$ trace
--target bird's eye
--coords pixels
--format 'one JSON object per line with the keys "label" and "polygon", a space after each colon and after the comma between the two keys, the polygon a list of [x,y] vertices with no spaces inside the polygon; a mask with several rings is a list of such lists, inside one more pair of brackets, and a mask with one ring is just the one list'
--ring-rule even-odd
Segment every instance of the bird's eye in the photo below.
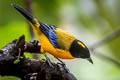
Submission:
{"label": "bird's eye", "polygon": [[78,41],[77,43],[84,48],[85,48],[85,46],[82,42]]}

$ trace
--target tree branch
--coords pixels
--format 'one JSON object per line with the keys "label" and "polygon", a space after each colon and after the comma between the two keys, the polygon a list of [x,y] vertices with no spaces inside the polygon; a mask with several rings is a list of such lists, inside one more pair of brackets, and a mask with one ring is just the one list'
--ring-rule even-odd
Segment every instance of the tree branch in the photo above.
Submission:
{"label": "tree branch", "polygon": [[112,33],[107,36],[98,42],[89,47],[90,50],[94,53],[95,53],[95,57],[96,55],[99,59],[100,58],[107,60],[120,67],[120,62],[114,59],[103,54],[97,51],[94,51],[96,48],[101,46],[107,43],[112,40],[113,40],[119,36],[120,34],[120,29],[115,30],[113,33]]}
{"label": "tree branch", "polygon": [[112,33],[107,36],[98,42],[97,42],[91,46],[90,47],[91,52],[92,51],[98,47],[99,47],[114,39],[120,35],[120,29],[115,30],[113,33]]}
{"label": "tree branch", "polygon": [[100,52],[96,51],[94,51],[94,55],[96,56],[102,60],[103,60],[103,59],[108,61],[112,63],[113,64],[114,64],[120,68],[120,62],[116,60],[111,57],[105,55]]}
{"label": "tree branch", "polygon": [[[55,64],[56,63],[50,63],[54,66],[53,67],[49,66],[48,62],[47,61],[43,59],[44,60],[29,59],[24,57],[23,53],[26,52],[33,52],[35,53],[40,51],[40,46],[38,41],[35,41],[25,42],[25,38],[24,35],[22,36],[18,39],[16,39],[9,43],[4,47],[0,50],[0,75],[3,76],[15,76],[21,78],[23,80],[76,80],[76,79],[73,74],[71,74],[67,68],[63,64],[59,63]],[[14,63],[18,58],[19,52],[21,56],[19,59],[20,59],[20,62],[16,63]]]}

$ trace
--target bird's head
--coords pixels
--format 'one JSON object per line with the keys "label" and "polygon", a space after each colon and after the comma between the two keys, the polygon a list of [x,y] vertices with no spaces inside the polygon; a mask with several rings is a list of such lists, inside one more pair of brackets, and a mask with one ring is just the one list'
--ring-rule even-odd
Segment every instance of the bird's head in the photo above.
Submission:
{"label": "bird's head", "polygon": [[76,40],[74,40],[71,45],[70,50],[71,53],[73,57],[77,58],[81,58],[86,59],[93,64],[93,62],[90,56],[90,54],[89,49],[85,46],[86,45],[81,42],[82,41]]}

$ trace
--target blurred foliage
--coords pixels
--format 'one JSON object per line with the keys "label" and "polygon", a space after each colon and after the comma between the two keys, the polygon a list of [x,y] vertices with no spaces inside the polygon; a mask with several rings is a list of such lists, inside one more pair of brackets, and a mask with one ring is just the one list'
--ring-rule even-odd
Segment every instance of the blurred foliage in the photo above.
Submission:
{"label": "blurred foliage", "polygon": [[4,76],[6,77],[1,77],[0,80],[21,80],[19,78],[11,76]]}
{"label": "blurred foliage", "polygon": [[[32,14],[37,18],[46,23],[51,24],[52,24],[58,27],[63,26],[67,26],[69,27],[64,27],[62,28],[66,29],[74,34],[78,37],[80,36],[80,39],[87,44],[90,45],[100,40],[115,30],[119,28],[120,22],[120,0],[32,0]],[[20,14],[13,8],[12,8],[10,4],[12,3],[16,3],[24,7],[25,5],[24,0],[0,0],[0,48],[1,48],[5,45],[12,40],[17,38],[23,34],[25,34],[26,38],[26,40],[30,40],[30,35],[28,30],[28,26],[24,17]],[[101,62],[95,57],[93,57],[93,61],[96,63],[94,65],[90,65],[90,64],[80,60],[71,63],[67,60],[67,65],[76,76],[79,80],[90,80],[88,79],[95,80],[112,80],[114,79],[119,80],[120,78],[118,75],[120,75],[119,69],[114,65],[110,63],[104,64],[106,63],[102,63],[105,62],[104,60],[100,60],[103,61]],[[120,61],[120,56],[119,51],[120,53],[119,47],[120,45],[119,40],[120,42],[120,37],[119,37],[114,40],[113,40],[104,46],[99,49],[104,52],[106,56],[107,55],[110,56]],[[24,53],[27,57],[32,58],[32,55],[28,53]],[[5,78],[0,78],[0,80],[8,80]],[[88,69],[92,70],[90,73]],[[78,67],[74,66],[76,65],[80,66]],[[104,73],[102,72],[104,67]],[[14,80],[13,79],[9,77],[12,80]],[[76,28],[76,31],[72,31],[75,30]],[[78,69],[75,68],[80,68]]]}
{"label": "blurred foliage", "polygon": [[4,25],[0,27],[0,34],[1,32],[0,39],[1,37],[0,42],[1,42],[0,45],[1,48],[9,42],[15,39],[16,39],[23,34],[26,36],[26,40],[29,40],[29,35],[30,37],[29,32],[27,28],[27,24],[25,22],[15,21],[13,22],[12,22],[8,24]]}

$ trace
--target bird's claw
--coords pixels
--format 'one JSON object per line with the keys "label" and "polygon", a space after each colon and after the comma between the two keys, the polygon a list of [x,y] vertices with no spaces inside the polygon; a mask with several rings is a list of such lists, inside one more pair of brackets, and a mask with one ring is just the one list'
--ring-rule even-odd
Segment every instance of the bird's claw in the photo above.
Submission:
{"label": "bird's claw", "polygon": [[56,57],[55,58],[61,63],[56,63],[67,71],[69,71],[69,70],[66,66],[66,65],[63,61]]}
{"label": "bird's claw", "polygon": [[52,63],[49,58],[46,58],[46,61],[50,67],[54,68],[54,67]]}
{"label": "bird's claw", "polygon": [[58,67],[62,67],[60,68],[63,69],[67,71],[68,73],[69,71],[70,70],[66,67],[65,63],[56,63],[60,66]]}
{"label": "bird's claw", "polygon": [[54,68],[53,64],[52,63],[45,53],[42,54],[45,56],[47,62],[50,67]]}

